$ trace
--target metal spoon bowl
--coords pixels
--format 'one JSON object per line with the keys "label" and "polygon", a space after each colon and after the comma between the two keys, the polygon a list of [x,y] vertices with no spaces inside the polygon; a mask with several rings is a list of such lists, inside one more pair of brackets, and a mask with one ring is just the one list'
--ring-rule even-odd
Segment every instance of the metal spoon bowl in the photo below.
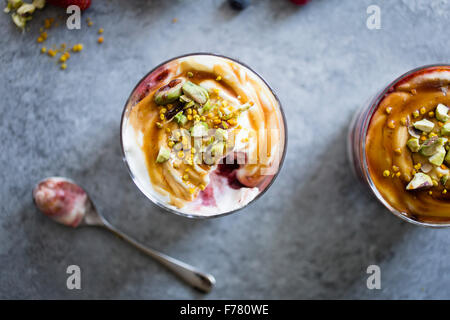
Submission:
{"label": "metal spoon bowl", "polygon": [[110,231],[120,238],[126,241],[157,261],[171,271],[177,276],[191,286],[201,291],[206,293],[210,292],[215,283],[215,279],[212,275],[205,273],[190,265],[168,256],[153,249],[147,247],[123,233],[111,225],[96,209],[92,201],[87,194],[85,190],[69,179],[61,177],[49,177],[39,182],[33,190],[33,199],[36,206],[43,214],[62,224],[74,227],[83,226],[90,226],[101,227]]}

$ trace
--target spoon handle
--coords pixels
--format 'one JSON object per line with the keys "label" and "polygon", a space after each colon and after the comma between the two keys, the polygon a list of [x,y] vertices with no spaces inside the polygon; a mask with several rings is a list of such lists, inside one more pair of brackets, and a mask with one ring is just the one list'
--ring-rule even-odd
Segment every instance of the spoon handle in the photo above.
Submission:
{"label": "spoon handle", "polygon": [[184,281],[193,287],[203,292],[207,293],[211,291],[215,283],[215,278],[210,274],[202,272],[190,265],[145,246],[123,233],[105,221],[104,222],[103,226],[120,238],[131,244],[157,261],[167,268]]}

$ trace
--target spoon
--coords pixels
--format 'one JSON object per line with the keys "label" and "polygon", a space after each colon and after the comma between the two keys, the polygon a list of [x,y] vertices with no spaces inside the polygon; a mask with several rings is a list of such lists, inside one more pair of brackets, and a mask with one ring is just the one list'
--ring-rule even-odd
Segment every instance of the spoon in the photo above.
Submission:
{"label": "spoon", "polygon": [[73,227],[84,226],[93,226],[105,228],[113,233],[120,238],[128,242],[160,263],[188,284],[201,291],[207,293],[212,289],[215,283],[215,278],[211,275],[200,271],[194,267],[143,245],[120,231],[111,225],[102,215],[98,213],[92,201],[89,197],[85,190],[69,179],[61,177],[49,177],[39,182],[33,190],[33,197],[35,205],[45,215],[62,224]]}

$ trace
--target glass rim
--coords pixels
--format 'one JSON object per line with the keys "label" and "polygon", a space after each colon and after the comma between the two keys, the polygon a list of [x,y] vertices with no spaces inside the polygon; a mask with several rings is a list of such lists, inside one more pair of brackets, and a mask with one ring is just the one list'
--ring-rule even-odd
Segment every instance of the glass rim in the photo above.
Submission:
{"label": "glass rim", "polygon": [[[155,66],[140,79],[134,87],[125,103],[125,105],[122,112],[120,124],[120,139],[122,158],[127,168],[127,170],[133,182],[137,187],[150,201],[166,211],[174,214],[188,218],[201,220],[221,217],[235,213],[249,206],[265,194],[268,189],[272,186],[279,174],[283,166],[287,150],[288,140],[288,131],[286,117],[280,100],[272,88],[262,76],[246,64],[234,58],[219,54],[208,52],[195,52],[180,55],[166,60]],[[279,162],[277,171],[273,176],[270,182],[251,200],[245,205],[230,211],[212,215],[199,215],[187,213],[171,208],[157,199],[142,187],[133,173],[128,162],[124,148],[123,137],[123,126],[128,105],[133,97],[133,94],[142,82],[150,75],[159,68],[168,63],[181,58],[192,56],[200,56],[202,55],[212,56],[227,59],[228,59],[241,65],[255,74],[268,88],[278,104],[282,120],[284,133],[283,146],[282,154]]]}
{"label": "glass rim", "polygon": [[450,67],[450,64],[446,63],[439,64],[433,64],[421,66],[413,69],[399,76],[394,80],[392,81],[372,99],[366,111],[362,110],[362,112],[368,112],[361,127],[360,132],[363,138],[361,142],[362,160],[361,158],[363,175],[371,190],[379,201],[394,215],[412,224],[432,228],[443,228],[450,227],[450,221],[442,223],[423,222],[421,221],[415,220],[404,213],[391,206],[381,194],[372,179],[368,167],[366,153],[366,137],[368,129],[374,113],[385,96],[389,91],[392,88],[400,82],[410,76],[419,71],[439,67]]}

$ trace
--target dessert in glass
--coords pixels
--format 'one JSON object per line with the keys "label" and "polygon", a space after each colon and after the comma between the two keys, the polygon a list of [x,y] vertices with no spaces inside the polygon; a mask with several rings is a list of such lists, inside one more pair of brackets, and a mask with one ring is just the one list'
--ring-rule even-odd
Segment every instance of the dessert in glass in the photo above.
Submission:
{"label": "dessert in glass", "polygon": [[286,143],[285,133],[286,125],[280,102],[265,81],[248,67],[237,61],[226,57],[210,54],[189,54],[164,62],[146,75],[138,84],[129,97],[122,116],[121,131],[121,140],[124,159],[134,182],[143,193],[156,204],[174,213],[189,217],[203,218],[223,215],[241,209],[264,193],[274,180],[278,173],[284,158]]}
{"label": "dessert in glass", "polygon": [[449,113],[450,97],[448,90],[450,83],[450,65],[435,65],[421,67],[402,75],[377,94],[367,107],[355,116],[350,128],[348,150],[351,163],[357,175],[372,191],[379,200],[395,215],[417,225],[436,227],[450,227],[450,117]]}

